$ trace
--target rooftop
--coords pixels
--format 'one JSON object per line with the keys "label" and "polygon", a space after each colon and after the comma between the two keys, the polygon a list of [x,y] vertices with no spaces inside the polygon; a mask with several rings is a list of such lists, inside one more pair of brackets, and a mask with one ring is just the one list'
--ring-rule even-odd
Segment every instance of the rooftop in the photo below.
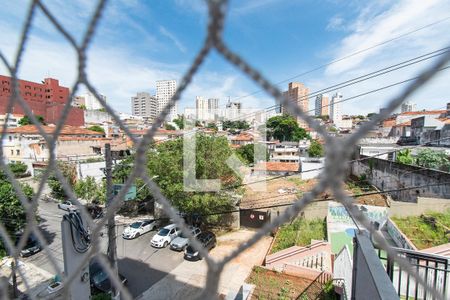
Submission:
{"label": "rooftop", "polygon": [[254,169],[257,170],[265,170],[271,172],[298,172],[299,170],[299,164],[297,163],[277,162],[261,162],[256,165]]}
{"label": "rooftop", "polygon": [[[89,135],[98,136],[103,134],[101,133],[83,128],[74,126],[64,125],[59,135]],[[6,133],[29,134],[40,134],[38,128],[34,125],[27,125],[14,128],[8,128]],[[42,127],[45,133],[49,134],[53,133],[56,127],[52,126],[42,125]]]}

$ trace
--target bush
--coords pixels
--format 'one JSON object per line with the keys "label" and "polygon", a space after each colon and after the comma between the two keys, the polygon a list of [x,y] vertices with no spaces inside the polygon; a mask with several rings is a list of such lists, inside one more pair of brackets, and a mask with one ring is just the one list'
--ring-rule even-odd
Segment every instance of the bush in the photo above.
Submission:
{"label": "bush", "polygon": [[19,177],[23,176],[26,172],[28,168],[27,165],[21,162],[18,162],[14,163],[9,163],[8,165],[13,173],[14,173],[15,177]]}

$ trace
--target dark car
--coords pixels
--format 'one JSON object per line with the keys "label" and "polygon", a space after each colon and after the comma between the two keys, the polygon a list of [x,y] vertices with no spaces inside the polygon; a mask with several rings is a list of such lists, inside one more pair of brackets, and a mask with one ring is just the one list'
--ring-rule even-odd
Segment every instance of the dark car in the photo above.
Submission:
{"label": "dark car", "polygon": [[[207,231],[200,233],[197,237],[197,238],[201,245],[208,251],[209,251],[216,246],[217,242],[216,240],[216,236],[211,232]],[[185,251],[184,258],[188,260],[196,260],[203,259],[198,251],[194,249],[192,245],[189,245],[186,249]]]}
{"label": "dark car", "polygon": [[[43,249],[39,242],[37,238],[32,234],[30,234],[26,243],[22,250],[20,252],[20,256],[23,257],[27,257],[39,252]],[[20,240],[21,236],[19,233],[17,236],[16,234],[16,243],[15,241],[16,246],[18,245]]]}
{"label": "dark car", "polygon": [[[89,268],[90,278],[91,292],[100,291],[100,292],[109,293],[112,291],[112,285],[111,281],[107,272],[103,270],[103,268],[98,261],[94,260],[90,262]],[[119,277],[122,283],[125,285],[127,284],[127,279],[123,275],[119,273]]]}

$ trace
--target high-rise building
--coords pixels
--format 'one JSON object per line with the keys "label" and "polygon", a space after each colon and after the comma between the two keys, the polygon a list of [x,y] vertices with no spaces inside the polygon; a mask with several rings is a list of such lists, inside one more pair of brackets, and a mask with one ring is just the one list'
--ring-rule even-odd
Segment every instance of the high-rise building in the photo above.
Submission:
{"label": "high-rise building", "polygon": [[[288,90],[284,94],[288,99],[296,104],[303,111],[307,113],[309,109],[309,100],[308,98],[309,90],[304,84],[297,82],[290,82],[288,86]],[[297,116],[297,121],[300,127],[307,129],[308,125],[304,120]],[[282,107],[283,114],[290,114],[286,108]]]}
{"label": "high-rise building", "polygon": [[226,103],[225,115],[225,119],[232,120],[238,120],[240,116],[242,107],[242,103],[240,102],[231,102],[229,98],[227,105]]}
{"label": "high-rise building", "polygon": [[[163,111],[166,106],[175,93],[176,91],[176,80],[160,80],[156,82],[156,95],[158,114]],[[177,104],[176,102],[172,108],[171,108],[166,120],[171,121],[177,117]]]}
{"label": "high-rise building", "polygon": [[215,98],[209,98],[207,99],[201,96],[197,96],[196,99],[196,116],[197,120],[202,121],[214,121],[217,119],[219,99]]}
{"label": "high-rise building", "polygon": [[317,96],[315,102],[315,116],[323,116],[328,115],[329,117],[329,95],[327,94],[321,94]]}
{"label": "high-rise building", "polygon": [[132,115],[139,116],[152,121],[156,118],[158,114],[157,101],[155,96],[153,96],[146,92],[138,92],[137,95],[131,98],[131,105]]}
{"label": "high-rise building", "polygon": [[[79,96],[78,95],[75,99],[75,103],[82,103],[87,110],[99,110],[103,108],[103,106],[91,92],[87,92],[86,94]],[[106,96],[105,96],[101,94],[99,95],[102,99],[102,100],[106,102]]]}
{"label": "high-rise building", "polygon": [[404,102],[403,104],[402,102],[401,109],[401,113],[415,111],[417,111],[417,108],[415,103],[409,102]]}
{"label": "high-rise building", "polygon": [[342,113],[341,102],[343,98],[342,94],[341,94],[337,92],[332,96],[330,104],[330,118],[337,127],[339,127],[342,120]]}

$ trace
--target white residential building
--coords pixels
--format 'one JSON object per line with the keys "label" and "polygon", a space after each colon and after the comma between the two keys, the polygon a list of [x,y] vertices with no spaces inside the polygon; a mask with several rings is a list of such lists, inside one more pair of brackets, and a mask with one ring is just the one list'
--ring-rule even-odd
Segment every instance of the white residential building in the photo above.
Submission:
{"label": "white residential building", "polygon": [[7,123],[7,128],[11,128],[18,127],[18,124],[19,120],[24,116],[22,115],[7,114],[9,113],[5,114],[1,114],[0,117],[0,127],[3,127],[4,123]]}
{"label": "white residential building", "polygon": [[[172,98],[176,91],[176,80],[160,80],[156,82],[156,90],[157,110],[157,114],[161,113],[169,102],[171,98]],[[171,121],[177,117],[177,102],[171,109],[167,117],[167,121]]]}
{"label": "white residential building", "polygon": [[219,104],[218,106],[219,100],[220,99],[215,98],[211,98],[207,99],[201,96],[197,96],[196,99],[196,116],[197,120],[202,121],[214,121],[217,119]]}
{"label": "white residential building", "polygon": [[131,107],[132,115],[139,116],[152,121],[157,117],[158,113],[158,105],[157,101],[156,96],[153,96],[146,92],[138,92],[137,95],[131,98]]}
{"label": "white residential building", "polygon": [[228,102],[226,105],[225,115],[225,119],[230,120],[238,120],[240,116],[242,107],[242,103],[238,102],[231,102],[229,99]]}
{"label": "white residential building", "polygon": [[342,94],[338,93],[336,93],[332,96],[330,104],[330,120],[337,126],[335,127],[340,127],[340,123],[342,119],[342,115],[341,102],[343,98]]}
{"label": "white residential building", "polygon": [[417,107],[415,103],[409,102],[404,102],[403,104],[402,102],[401,109],[401,113],[408,112],[417,111]]}
{"label": "white residential building", "polygon": [[[80,103],[84,104],[87,110],[99,110],[103,108],[103,106],[91,92],[87,92],[86,94],[76,97]],[[99,96],[103,99],[102,100],[106,102],[106,96],[100,94]]]}

